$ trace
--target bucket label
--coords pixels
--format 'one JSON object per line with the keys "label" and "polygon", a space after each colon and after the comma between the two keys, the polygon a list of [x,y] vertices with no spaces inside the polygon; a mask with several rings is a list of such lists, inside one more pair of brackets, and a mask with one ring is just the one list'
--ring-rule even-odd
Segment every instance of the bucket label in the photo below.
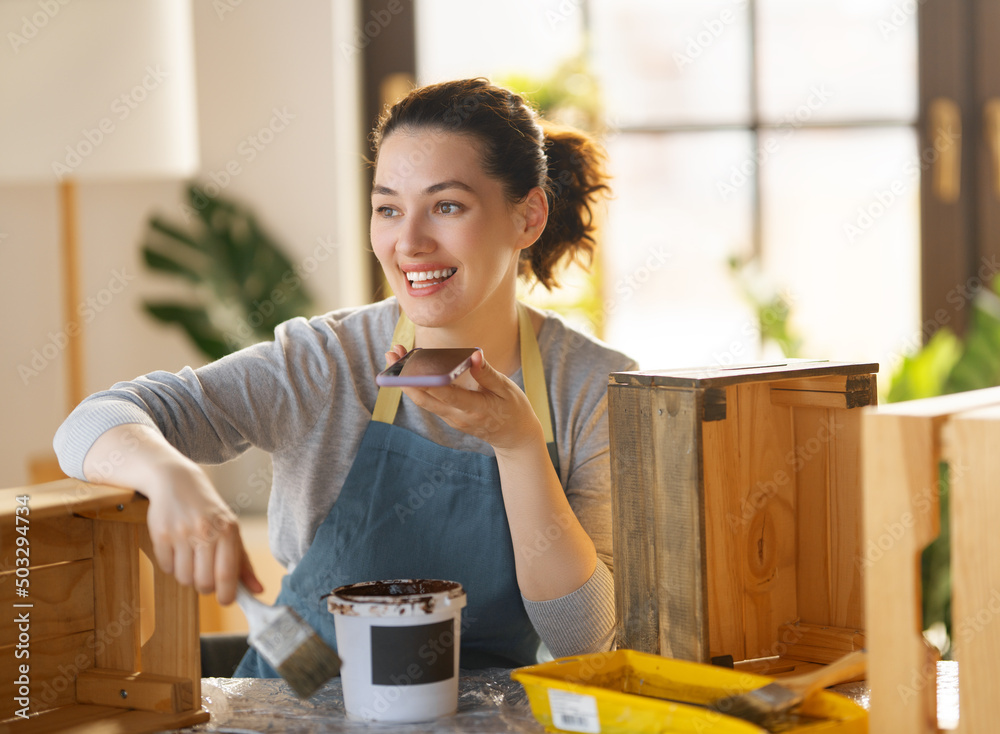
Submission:
{"label": "bucket label", "polygon": [[372,685],[414,685],[432,683],[448,680],[455,675],[454,662],[454,648],[455,642],[454,619],[425,625],[388,627],[371,626]]}

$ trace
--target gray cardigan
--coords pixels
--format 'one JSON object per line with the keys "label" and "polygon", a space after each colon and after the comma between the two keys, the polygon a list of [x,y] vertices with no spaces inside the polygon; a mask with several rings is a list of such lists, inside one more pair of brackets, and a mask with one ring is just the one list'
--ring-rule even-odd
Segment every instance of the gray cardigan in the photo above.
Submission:
{"label": "gray cardigan", "polygon": [[[394,297],[372,305],[336,311],[309,319],[296,318],[277,327],[274,340],[258,344],[197,369],[185,368],[177,373],[155,372],[88,397],[73,411],[56,433],[54,445],[64,472],[82,479],[84,457],[99,435],[116,425],[138,423],[157,428],[178,450],[201,464],[225,463],[253,445],[272,454],[273,480],[268,509],[269,540],[275,558],[291,570],[307,550],[318,527],[335,502],[371,416],[377,393],[374,376],[382,367],[399,311]],[[538,336],[553,417],[561,480],[573,510],[597,547],[599,562],[593,577],[578,590],[560,599],[540,602],[523,600],[529,617],[551,653],[557,657],[609,649],[613,639],[614,605],[611,566],[610,478],[606,397],[608,373],[636,369],[634,361],[573,328],[555,314],[547,311]],[[442,445],[492,455],[490,445],[453,428],[402,398],[395,423]],[[511,378],[523,388],[520,370]],[[538,538],[541,552],[548,539]]]}

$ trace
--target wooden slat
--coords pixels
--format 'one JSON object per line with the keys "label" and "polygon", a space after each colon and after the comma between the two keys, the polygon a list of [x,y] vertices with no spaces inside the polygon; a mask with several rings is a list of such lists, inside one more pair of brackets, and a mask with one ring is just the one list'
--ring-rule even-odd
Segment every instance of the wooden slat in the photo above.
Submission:
{"label": "wooden slat", "polygon": [[[93,554],[92,533],[90,520],[70,516],[57,519],[46,519],[29,515],[27,528],[31,566],[40,566],[52,563],[90,558]],[[7,532],[8,528],[13,529],[14,525],[4,525],[2,537],[0,537],[0,572],[9,571],[15,568],[15,552],[17,532]]]}
{"label": "wooden slat", "polygon": [[137,496],[133,501],[127,504],[123,504],[91,510],[83,510],[76,513],[84,517],[119,522],[129,522],[139,524],[145,524],[147,520],[148,500]]}
{"label": "wooden slat", "polygon": [[731,654],[735,660],[746,660],[744,616],[745,589],[742,566],[747,529],[753,517],[753,508],[744,506],[745,486],[740,482],[739,409],[737,388],[732,386],[726,389],[727,416],[725,420],[702,423],[704,462],[703,466],[705,506],[707,580],[709,615],[709,646],[711,656]]}
{"label": "wooden slat", "polygon": [[830,411],[822,408],[798,408],[793,411],[794,431],[794,446],[790,451],[790,464],[797,477],[796,521],[797,533],[796,568],[798,617],[808,623],[831,624],[830,465]]}
{"label": "wooden slat", "polygon": [[[0,647],[11,646],[17,642],[19,631],[14,621],[21,612],[29,615],[30,637],[32,643],[47,639],[94,629],[93,561],[89,559],[31,569],[29,577],[28,598],[20,598],[15,595],[14,572],[9,572],[0,576],[0,606],[5,612],[0,621]],[[31,603],[31,607],[12,607],[19,603]],[[8,613],[13,608],[14,614]]]}
{"label": "wooden slat", "polygon": [[785,460],[793,439],[791,409],[772,405],[767,383],[739,385],[739,426],[741,463],[746,473],[744,485],[749,491],[745,502],[753,507],[754,511],[743,539],[745,587],[747,596],[745,610],[746,652],[748,657],[761,657],[774,654],[780,625],[796,618],[795,523],[795,477],[791,466]]}
{"label": "wooden slat", "polygon": [[781,405],[838,409],[849,409],[866,406],[872,403],[871,395],[868,391],[843,393],[837,392],[780,389],[772,388],[771,393],[771,403]]}
{"label": "wooden slat", "polygon": [[[156,621],[154,631],[141,650],[142,670],[161,675],[192,680],[192,698],[195,707],[200,706],[201,659],[200,661],[198,596],[193,587],[180,585],[176,579],[155,568],[154,577],[154,615]],[[139,536],[139,547],[150,559],[155,557],[147,528],[133,525]]]}
{"label": "wooden slat", "polygon": [[751,364],[719,369],[690,368],[665,370],[612,373],[609,378],[610,383],[640,386],[687,387],[721,387],[738,384],[842,374],[843,375],[872,374],[878,371],[878,363],[846,363],[811,360],[784,360],[778,363]]}
{"label": "wooden slat", "polygon": [[699,390],[645,389],[622,386],[609,386],[609,415],[611,419],[613,503],[615,529],[614,546],[616,573],[616,595],[619,607],[619,646],[690,660],[707,661],[709,656],[701,454],[702,394]]}
{"label": "wooden slat", "polygon": [[7,523],[15,515],[16,497],[23,495],[29,495],[30,517],[36,520],[51,517],[65,517],[77,512],[108,507],[114,507],[118,504],[128,504],[136,496],[134,491],[103,485],[91,484],[74,479],[66,479],[50,483],[0,490],[0,522]]}
{"label": "wooden slat", "polygon": [[771,383],[772,389],[820,391],[845,393],[868,392],[874,388],[876,378],[874,374],[863,374],[837,375],[822,375],[810,377],[776,381]]}
{"label": "wooden slat", "polygon": [[862,629],[811,624],[800,622],[782,625],[780,632],[781,638],[792,644],[803,644],[842,651],[842,654],[865,648],[867,636]]}
{"label": "wooden slat", "polygon": [[865,628],[864,599],[864,584],[859,561],[863,552],[863,503],[861,469],[861,415],[859,411],[835,410],[829,412],[830,481],[830,535],[830,617],[824,621],[835,627]]}
{"label": "wooden slat", "polygon": [[658,625],[659,613],[655,588],[655,548],[651,536],[644,534],[651,521],[651,501],[647,489],[654,483],[653,462],[642,458],[643,450],[653,450],[651,406],[646,389],[620,386],[608,386],[608,403],[612,497],[614,578],[616,605],[616,637],[618,647],[653,653],[658,652]]}
{"label": "wooden slat", "polygon": [[[139,587],[138,526],[134,524],[103,521],[94,521],[95,557],[94,561],[95,629],[103,644],[97,649],[96,663],[98,667],[129,671],[138,671],[140,662],[140,617],[142,613]],[[178,639],[178,647],[184,643]]]}
{"label": "wooden slat", "polygon": [[74,702],[76,676],[82,671],[93,667],[95,642],[92,630],[63,637],[30,642],[30,658],[15,658],[15,648],[9,647],[0,648],[0,700],[6,708],[14,699],[16,687],[14,682],[19,674],[19,665],[26,662],[30,665],[29,676],[32,682],[30,696],[32,711],[39,712]]}
{"label": "wooden slat", "polygon": [[862,560],[865,583],[865,621],[869,656],[868,679],[872,692],[870,710],[870,730],[874,732],[898,731],[913,734],[936,734],[936,656],[922,636],[920,552],[938,533],[938,466],[940,455],[936,434],[936,419],[926,417],[930,406],[908,406],[902,403],[863,413],[864,546]]}
{"label": "wooden slat", "polygon": [[708,599],[706,575],[704,502],[702,468],[702,391],[659,389],[649,392],[653,402],[654,476],[651,525],[656,551],[654,570],[659,612],[659,653],[669,657],[702,662],[709,661]]}
{"label": "wooden slat", "polygon": [[949,465],[950,497],[953,637],[960,674],[958,732],[969,733],[995,730],[1000,716],[1000,704],[996,684],[1000,677],[1000,535],[1000,494],[997,490],[1000,473],[1000,406],[959,414],[946,426],[944,448]]}
{"label": "wooden slat", "polygon": [[77,702],[81,703],[167,713],[177,713],[191,710],[194,706],[191,680],[148,673],[134,673],[128,674],[118,670],[98,669],[82,672],[77,678]]}
{"label": "wooden slat", "polygon": [[102,706],[78,704],[66,706],[34,716],[26,721],[8,722],[10,734],[149,734],[192,726],[208,721],[210,716],[207,711],[199,710],[175,714],[169,714],[118,709]]}

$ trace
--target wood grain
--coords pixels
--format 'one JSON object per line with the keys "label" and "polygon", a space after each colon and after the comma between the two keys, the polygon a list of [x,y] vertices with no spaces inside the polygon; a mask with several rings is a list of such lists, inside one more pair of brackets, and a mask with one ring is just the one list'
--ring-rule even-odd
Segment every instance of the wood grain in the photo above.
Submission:
{"label": "wood grain", "polygon": [[97,668],[82,672],[77,678],[77,702],[81,703],[165,713],[178,713],[193,709],[193,685],[190,679],[165,676],[151,673],[135,673],[127,674],[122,671]]}
{"label": "wood grain", "polygon": [[746,593],[745,612],[746,652],[749,657],[773,656],[780,624],[796,619],[795,522],[795,476],[786,461],[787,451],[793,440],[791,409],[771,404],[768,383],[738,385],[740,457],[745,475],[742,482],[748,493],[743,503],[754,509],[743,539],[745,589]]}
{"label": "wood grain", "polygon": [[[62,637],[94,628],[94,576],[92,559],[55,564],[31,569],[30,575],[29,598],[16,598],[12,572],[0,575],[0,608],[6,611],[0,619],[0,647],[12,646],[17,642],[18,632],[14,619],[20,611],[28,612],[30,620],[30,638],[32,643],[51,638]],[[12,604],[28,602],[33,606],[14,609]]]}
{"label": "wood grain", "polygon": [[1000,719],[1000,703],[995,685],[1000,678],[1000,535],[1000,496],[997,479],[1000,475],[1000,405],[959,414],[945,428],[943,445],[950,468],[950,488],[953,639],[960,672],[958,732],[980,732],[993,730]]}
{"label": "wood grain", "polygon": [[739,407],[737,387],[726,387],[727,418],[721,421],[706,422],[702,426],[704,453],[704,480],[709,638],[710,655],[732,655],[735,661],[747,659],[745,640],[745,582],[743,572],[743,547],[748,525],[753,516],[753,509],[744,505],[745,493],[741,482],[739,432]]}
{"label": "wood grain", "polygon": [[139,589],[138,548],[138,525],[122,522],[94,521],[95,558],[94,563],[95,593],[95,632],[102,643],[97,649],[96,666],[132,672],[140,669],[140,617],[142,613]]}
{"label": "wood grain", "polygon": [[[154,574],[154,612],[156,623],[153,633],[141,649],[142,671],[167,676],[191,680],[192,684],[191,696],[196,708],[200,706],[201,695],[200,691],[201,669],[199,635],[198,595],[192,587],[179,584],[173,576],[169,576],[156,568]],[[139,547],[150,559],[155,557],[148,531],[144,526],[133,526],[139,533]]]}
{"label": "wood grain", "polygon": [[[92,630],[30,643],[30,674],[31,684],[30,699],[32,712],[38,712],[75,702],[75,679],[80,672],[93,667],[95,642]],[[0,697],[3,707],[0,711],[4,717],[12,704],[15,693],[15,681],[18,677],[18,666],[26,660],[15,658],[14,648],[4,646],[0,651]]]}
{"label": "wood grain", "polygon": [[[39,566],[58,562],[78,560],[93,557],[92,531],[91,522],[87,519],[71,516],[48,520],[29,513],[27,531],[30,544],[30,561],[32,566]],[[13,528],[13,521],[4,519],[3,531],[0,541],[0,572],[13,570],[15,562],[16,532],[7,532],[7,528]]]}

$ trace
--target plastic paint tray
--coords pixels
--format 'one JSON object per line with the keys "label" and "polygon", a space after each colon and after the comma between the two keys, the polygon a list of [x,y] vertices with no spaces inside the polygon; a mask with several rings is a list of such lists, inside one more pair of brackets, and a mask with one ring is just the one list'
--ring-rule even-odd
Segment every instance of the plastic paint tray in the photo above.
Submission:
{"label": "plastic paint tray", "polygon": [[[737,695],[764,686],[776,679],[715,666],[672,659],[629,649],[562,659],[512,670],[511,677],[524,685],[535,718],[550,731],[601,733],[718,732],[737,734],[759,734],[766,731],[746,721],[723,715],[694,704],[705,704],[730,695]],[[807,719],[792,720],[782,731],[833,734],[862,734],[868,731],[868,711],[843,696],[824,691],[809,698],[798,711]]]}

